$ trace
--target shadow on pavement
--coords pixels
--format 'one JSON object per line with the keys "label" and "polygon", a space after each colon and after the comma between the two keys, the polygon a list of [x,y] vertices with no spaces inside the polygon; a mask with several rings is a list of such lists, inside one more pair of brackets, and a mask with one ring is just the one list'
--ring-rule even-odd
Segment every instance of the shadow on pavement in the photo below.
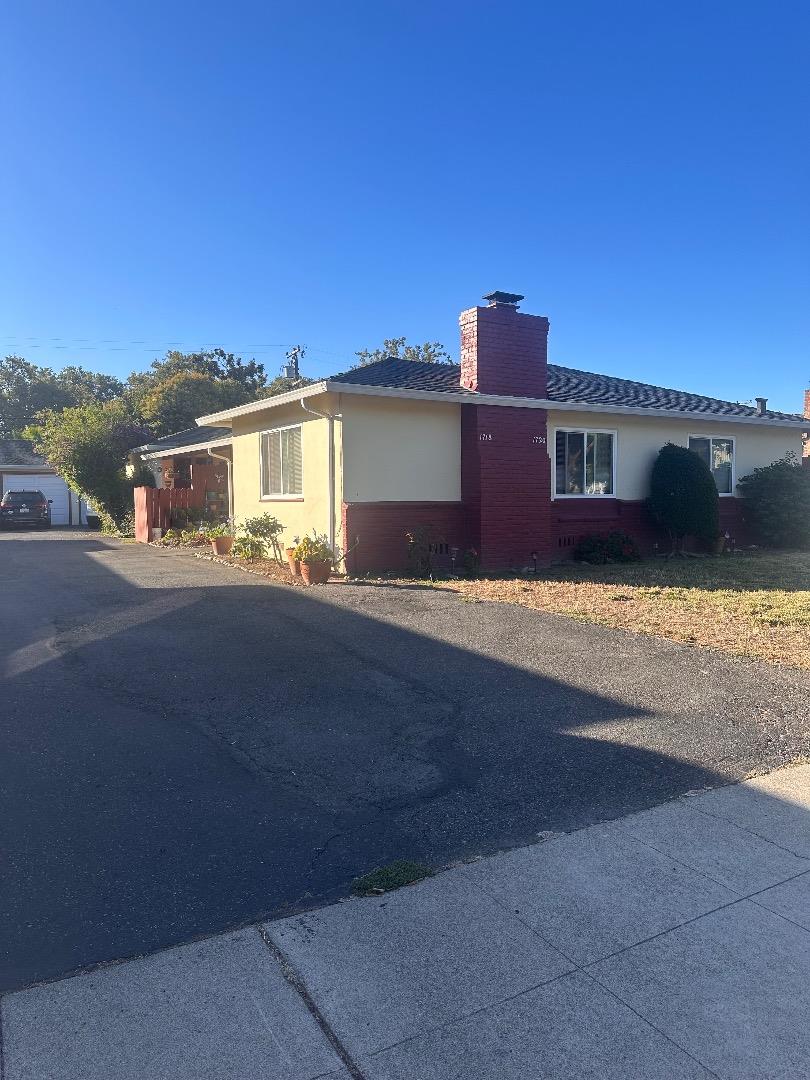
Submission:
{"label": "shadow on pavement", "polygon": [[4,674],[0,707],[0,830],[4,868],[0,892],[0,991],[99,962],[143,953],[273,914],[283,914],[345,894],[353,876],[400,856],[438,863],[533,840],[540,830],[570,829],[660,802],[682,792],[724,783],[739,765],[720,771],[678,757],[676,731],[671,754],[613,737],[652,716],[652,706],[596,692],[482,652],[474,635],[465,648],[431,630],[435,598],[411,593],[411,611],[422,631],[395,624],[396,609],[366,614],[361,593],[351,604],[333,602],[329,593],[249,583],[222,568],[82,536],[71,540],[0,544],[0,669]]}

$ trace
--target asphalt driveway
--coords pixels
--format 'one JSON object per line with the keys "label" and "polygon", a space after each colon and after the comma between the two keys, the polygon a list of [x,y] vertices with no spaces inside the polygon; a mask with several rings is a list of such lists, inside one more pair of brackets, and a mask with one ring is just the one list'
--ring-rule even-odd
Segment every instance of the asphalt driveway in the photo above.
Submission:
{"label": "asphalt driveway", "polygon": [[0,534],[0,848],[0,991],[104,961],[141,954],[237,925],[292,912],[343,895],[355,875],[398,856],[438,863],[531,841],[540,832],[568,830],[651,806],[683,792],[721,784],[810,753],[807,721],[808,675],[502,605],[470,603],[441,590],[339,585],[309,590],[284,588],[184,555],[113,542],[92,534]]}

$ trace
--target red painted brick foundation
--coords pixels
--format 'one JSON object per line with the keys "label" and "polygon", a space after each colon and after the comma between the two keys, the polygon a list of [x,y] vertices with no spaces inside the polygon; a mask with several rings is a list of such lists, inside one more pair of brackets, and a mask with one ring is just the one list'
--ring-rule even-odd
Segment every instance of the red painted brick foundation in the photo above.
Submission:
{"label": "red painted brick foundation", "polygon": [[[570,557],[578,541],[587,534],[621,530],[634,538],[643,554],[652,554],[655,550],[666,551],[670,545],[668,534],[653,522],[644,501],[624,501],[617,499],[566,499],[554,501],[552,505],[552,559],[557,560]],[[744,520],[742,500],[734,497],[719,499],[721,532],[728,531],[736,546],[745,546],[753,541]]]}
{"label": "red painted brick foundation", "polygon": [[[342,504],[343,547],[348,553],[346,560],[348,573],[355,574],[382,571],[407,571],[409,566],[407,533],[419,528],[430,527],[433,539],[441,546],[464,548],[464,533],[462,521],[462,504],[458,502],[370,502]],[[450,565],[449,555],[441,550],[435,561],[438,566]]]}

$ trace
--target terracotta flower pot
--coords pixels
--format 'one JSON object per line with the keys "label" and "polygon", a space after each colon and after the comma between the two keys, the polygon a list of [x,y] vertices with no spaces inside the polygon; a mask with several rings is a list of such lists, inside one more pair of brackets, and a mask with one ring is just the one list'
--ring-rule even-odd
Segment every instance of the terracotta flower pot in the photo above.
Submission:
{"label": "terracotta flower pot", "polygon": [[299,576],[301,571],[299,560],[295,559],[294,554],[295,550],[294,546],[289,548],[285,549],[285,553],[291,573],[295,576]]}
{"label": "terracotta flower pot", "polygon": [[331,564],[327,561],[322,562],[308,563],[301,563],[301,577],[306,585],[323,584],[327,582],[331,573]]}
{"label": "terracotta flower pot", "polygon": [[214,555],[225,556],[229,555],[234,542],[234,536],[219,536],[211,539],[211,544]]}

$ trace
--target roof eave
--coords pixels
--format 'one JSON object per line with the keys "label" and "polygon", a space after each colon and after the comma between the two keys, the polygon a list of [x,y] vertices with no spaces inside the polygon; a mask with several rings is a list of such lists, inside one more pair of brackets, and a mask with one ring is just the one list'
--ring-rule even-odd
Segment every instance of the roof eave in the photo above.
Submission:
{"label": "roof eave", "polygon": [[490,405],[559,411],[591,412],[627,416],[674,418],[689,420],[702,420],[795,428],[800,429],[807,426],[807,421],[802,419],[790,420],[766,417],[734,415],[658,408],[565,402],[545,398],[541,399],[518,396],[481,394],[468,392],[417,390],[375,386],[326,380],[325,389],[335,392],[451,403],[481,405]]}
{"label": "roof eave", "polygon": [[299,389],[261,399],[212,414],[199,417],[195,421],[198,426],[213,425],[225,422],[229,422],[234,418],[273,408],[322,393],[327,389],[327,381],[321,381],[303,387]]}
{"label": "roof eave", "polygon": [[144,460],[158,460],[170,456],[179,456],[183,454],[202,451],[217,447],[229,446],[232,442],[232,436],[220,439],[208,440],[195,444],[164,448],[145,453],[138,455]]}

